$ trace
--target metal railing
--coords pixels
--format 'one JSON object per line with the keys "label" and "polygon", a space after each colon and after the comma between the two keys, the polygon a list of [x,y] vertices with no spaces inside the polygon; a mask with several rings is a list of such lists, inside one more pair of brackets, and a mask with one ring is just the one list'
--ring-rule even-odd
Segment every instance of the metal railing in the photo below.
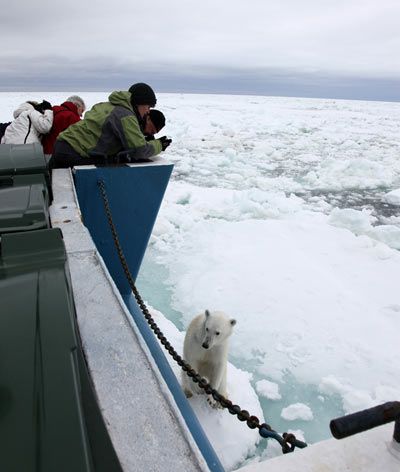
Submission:
{"label": "metal railing", "polygon": [[393,421],[395,422],[393,438],[397,443],[400,443],[400,402],[395,401],[393,402],[389,402],[364,410],[335,419],[330,422],[330,429],[333,436],[337,439],[342,439],[352,435],[357,434]]}

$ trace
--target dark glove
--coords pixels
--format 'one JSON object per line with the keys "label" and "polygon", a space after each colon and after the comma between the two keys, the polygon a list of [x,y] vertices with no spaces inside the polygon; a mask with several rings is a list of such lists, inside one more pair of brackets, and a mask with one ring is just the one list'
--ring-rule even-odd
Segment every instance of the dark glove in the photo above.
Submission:
{"label": "dark glove", "polygon": [[45,100],[43,100],[41,104],[40,103],[41,107],[41,108],[43,111],[52,109],[52,107],[51,103]]}
{"label": "dark glove", "polygon": [[145,137],[146,141],[150,141],[155,140],[155,139],[154,135],[146,135]]}
{"label": "dark glove", "polygon": [[163,137],[159,138],[160,141],[162,146],[162,150],[165,151],[166,148],[171,144],[172,140],[173,139],[169,139],[165,136],[161,136]]}

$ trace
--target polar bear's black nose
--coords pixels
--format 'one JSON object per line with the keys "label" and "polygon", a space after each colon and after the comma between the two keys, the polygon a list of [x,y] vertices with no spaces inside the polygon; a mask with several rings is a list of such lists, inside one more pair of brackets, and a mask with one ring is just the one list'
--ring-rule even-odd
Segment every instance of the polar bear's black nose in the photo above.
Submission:
{"label": "polar bear's black nose", "polygon": [[205,342],[202,344],[202,346],[204,349],[208,349],[209,348],[209,344]]}

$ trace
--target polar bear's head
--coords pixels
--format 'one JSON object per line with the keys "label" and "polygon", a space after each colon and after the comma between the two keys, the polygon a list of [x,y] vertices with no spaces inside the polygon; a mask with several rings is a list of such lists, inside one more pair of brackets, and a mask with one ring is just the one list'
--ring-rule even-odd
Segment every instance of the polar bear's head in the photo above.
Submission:
{"label": "polar bear's head", "polygon": [[204,318],[202,342],[201,344],[204,349],[211,349],[212,347],[226,343],[228,337],[231,335],[233,327],[236,323],[236,319],[230,319],[224,312],[218,311],[210,313],[209,310],[205,310]]}

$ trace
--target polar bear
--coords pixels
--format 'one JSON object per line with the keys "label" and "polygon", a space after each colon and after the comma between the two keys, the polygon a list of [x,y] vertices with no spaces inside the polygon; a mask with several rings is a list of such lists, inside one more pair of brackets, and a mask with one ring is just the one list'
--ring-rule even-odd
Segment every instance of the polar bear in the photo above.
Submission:
{"label": "polar bear", "polygon": [[[194,370],[207,379],[211,386],[224,396],[227,397],[226,384],[228,349],[228,341],[237,320],[231,319],[223,312],[219,311],[211,312],[205,309],[205,312],[196,316],[191,322],[187,329],[184,341],[183,354],[184,360],[188,362]],[[202,389],[188,377],[187,372],[182,372],[182,385],[185,393],[188,398],[195,393],[205,393]],[[216,406],[215,402],[210,396],[208,400],[212,406]]]}

